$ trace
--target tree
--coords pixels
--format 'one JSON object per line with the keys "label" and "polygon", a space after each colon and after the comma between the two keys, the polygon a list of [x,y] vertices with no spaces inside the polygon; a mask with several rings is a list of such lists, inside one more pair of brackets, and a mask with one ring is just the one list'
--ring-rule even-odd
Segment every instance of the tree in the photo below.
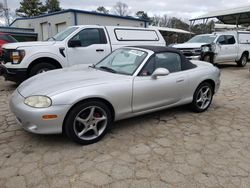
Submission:
{"label": "tree", "polygon": [[128,16],[130,13],[129,8],[127,4],[121,2],[117,2],[113,8],[114,9],[114,13],[121,16]]}
{"label": "tree", "polygon": [[60,11],[62,10],[60,6],[60,2],[57,0],[46,0],[45,6],[45,10],[49,13]]}
{"label": "tree", "polygon": [[136,11],[136,16],[141,19],[148,20],[146,21],[150,21],[150,17],[148,16],[146,12],[142,11],[138,11],[137,13]]}
{"label": "tree", "polygon": [[157,15],[153,15],[155,16],[151,17],[151,23],[150,24],[154,26],[160,26],[161,17]]}
{"label": "tree", "polygon": [[105,14],[109,14],[109,10],[107,9],[103,6],[99,6],[97,9],[97,12]]}
{"label": "tree", "polygon": [[39,0],[22,0],[22,2],[20,2],[20,8],[16,10],[16,12],[19,16],[32,17],[40,15],[44,12],[43,9],[43,5],[41,1]]}

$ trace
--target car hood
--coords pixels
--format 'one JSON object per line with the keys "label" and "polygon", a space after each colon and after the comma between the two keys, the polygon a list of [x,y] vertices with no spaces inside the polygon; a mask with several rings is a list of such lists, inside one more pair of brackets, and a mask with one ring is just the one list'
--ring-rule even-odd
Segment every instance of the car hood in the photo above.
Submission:
{"label": "car hood", "polygon": [[190,60],[191,62],[201,68],[204,67],[213,67],[214,65],[208,62],[196,60]]}
{"label": "car hood", "polygon": [[35,95],[42,95],[51,96],[67,91],[79,88],[86,87],[94,86],[95,85],[108,84],[119,81],[121,79],[128,79],[129,76],[111,73],[110,72],[102,71],[97,69],[91,68],[85,65],[79,65],[81,66],[76,66],[69,68],[60,69],[51,71],[34,76],[22,83],[18,88],[19,93],[24,97]]}
{"label": "car hood", "polygon": [[195,48],[201,48],[201,46],[206,44],[208,43],[182,43],[184,44],[179,44],[172,46],[175,48],[181,49],[185,49],[188,48],[186,49]]}
{"label": "car hood", "polygon": [[56,41],[40,41],[36,42],[23,42],[11,43],[5,44],[4,43],[3,48],[8,49],[16,49],[22,47],[28,47],[43,46],[49,46],[55,44]]}

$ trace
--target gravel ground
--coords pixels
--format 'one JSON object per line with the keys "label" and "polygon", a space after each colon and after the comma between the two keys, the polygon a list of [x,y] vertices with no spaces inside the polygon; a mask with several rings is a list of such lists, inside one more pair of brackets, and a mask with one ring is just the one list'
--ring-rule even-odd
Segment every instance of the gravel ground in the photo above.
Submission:
{"label": "gravel ground", "polygon": [[250,72],[245,68],[238,68],[233,65],[220,67],[222,72],[222,81],[219,93],[215,96],[211,107],[207,112],[200,114],[194,113],[183,107],[167,110],[127,120],[116,123],[108,134],[98,143],[87,146],[80,146],[73,143],[62,135],[52,135],[48,136],[36,135],[25,132],[15,121],[14,116],[9,112],[8,99],[17,85],[10,82],[5,82],[1,76],[0,81],[0,187],[77,187],[89,188],[94,187],[133,187],[137,188],[174,187],[192,188],[199,187],[224,187],[229,188],[250,187]]}

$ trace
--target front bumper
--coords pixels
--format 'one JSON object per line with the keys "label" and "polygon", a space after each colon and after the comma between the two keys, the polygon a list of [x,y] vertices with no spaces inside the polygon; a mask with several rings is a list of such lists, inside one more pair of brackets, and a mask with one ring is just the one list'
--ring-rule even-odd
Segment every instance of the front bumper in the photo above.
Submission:
{"label": "front bumper", "polygon": [[[18,90],[16,90],[12,95],[10,101],[10,108],[13,113],[14,113],[19,124],[27,131],[32,133],[41,134],[58,134],[62,133],[62,130],[64,119],[70,107],[69,105],[64,105],[52,106],[48,108],[33,108],[28,106],[24,104],[24,100],[25,98],[19,94]],[[56,119],[48,120],[43,120],[42,117],[43,115],[47,115],[50,114],[55,114],[58,116]]]}
{"label": "front bumper", "polygon": [[27,79],[27,69],[23,68],[25,69],[6,68],[3,64],[0,64],[0,76],[2,76],[7,80],[15,82],[20,83],[26,79]]}
{"label": "front bumper", "polygon": [[186,56],[187,59],[192,60],[200,60],[201,58],[201,56],[199,55],[195,56]]}

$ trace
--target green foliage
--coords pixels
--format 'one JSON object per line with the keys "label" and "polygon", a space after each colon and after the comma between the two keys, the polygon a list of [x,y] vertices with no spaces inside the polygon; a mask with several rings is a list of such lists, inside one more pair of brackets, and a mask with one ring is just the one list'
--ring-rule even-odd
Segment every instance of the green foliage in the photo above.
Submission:
{"label": "green foliage", "polygon": [[62,10],[60,6],[60,2],[57,0],[46,0],[45,8],[49,14],[50,13],[60,11]]}
{"label": "green foliage", "polygon": [[49,13],[56,12],[61,10],[60,6],[60,2],[57,0],[46,0],[46,2],[44,6],[40,0],[22,0],[20,3],[20,8],[16,10],[16,12],[19,16],[24,17],[31,17],[38,16],[40,15],[48,12]]}
{"label": "green foliage", "polygon": [[100,13],[107,14],[109,14],[109,10],[107,9],[103,6],[99,6],[96,11]]}
{"label": "green foliage", "polygon": [[41,1],[39,0],[22,0],[20,3],[20,8],[16,10],[16,13],[21,16],[30,17],[32,17],[40,15],[44,12],[43,7],[43,5]]}
{"label": "green foliage", "polygon": [[146,12],[142,11],[138,11],[137,13],[136,11],[136,15],[138,18],[150,21],[150,17],[148,16]]}

